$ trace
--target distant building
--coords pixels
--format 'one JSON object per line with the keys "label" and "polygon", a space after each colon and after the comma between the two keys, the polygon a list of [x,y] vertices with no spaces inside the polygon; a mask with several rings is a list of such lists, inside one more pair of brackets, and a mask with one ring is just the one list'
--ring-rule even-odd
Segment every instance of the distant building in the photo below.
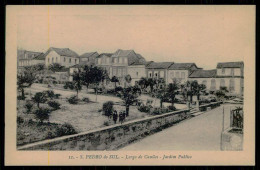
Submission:
{"label": "distant building", "polygon": [[145,68],[146,68],[146,72],[147,78],[153,78],[157,79],[162,78],[165,80],[166,84],[168,84],[168,69],[175,63],[173,62],[151,62],[147,64]]}
{"label": "distant building", "polygon": [[19,50],[17,51],[18,63],[18,68],[20,67],[31,66],[39,64],[44,64],[45,59],[44,57],[44,53],[38,52],[29,51],[25,50]]}
{"label": "distant building", "polygon": [[[111,57],[110,78],[112,78],[114,76],[118,77],[120,84],[125,87],[126,86],[125,77],[126,75],[131,74],[132,81],[131,84],[139,79],[140,76],[136,76],[136,74],[143,75],[145,75],[145,69],[142,65],[141,67],[142,64],[145,65],[145,59],[139,54],[135,53],[135,51],[133,50],[124,50],[118,49]],[[138,67],[138,73],[134,72],[133,73],[133,69],[137,69]],[[133,78],[132,76],[133,76],[135,77]]]}
{"label": "distant building", "polygon": [[56,48],[52,47],[48,49],[48,50],[45,54],[45,64],[47,67],[52,64],[55,63],[57,63],[67,68],[76,64],[79,64],[80,59],[77,53],[73,51],[68,48]]}
{"label": "distant building", "polygon": [[79,60],[80,58],[79,63],[81,64],[85,64],[94,66],[96,63],[96,57],[100,55],[96,52],[88,52],[90,53],[85,53],[79,56]]}
{"label": "distant building", "polygon": [[111,73],[112,67],[112,57],[110,57],[114,54],[112,53],[104,53],[100,54],[100,55],[96,57],[96,62],[95,62],[97,66],[102,68],[107,71],[108,74],[111,79],[112,75],[112,71]]}
{"label": "distant building", "polygon": [[175,63],[169,67],[167,75],[168,75],[167,80],[168,83],[172,83],[175,79],[176,80],[180,83],[184,83],[184,82],[188,81],[189,75],[195,70],[201,69],[197,67],[195,63]]}
{"label": "distant building", "polygon": [[201,84],[205,84],[207,88],[207,90],[211,91],[215,91],[220,89],[220,87],[227,87],[227,91],[228,89],[231,94],[239,95],[243,95],[244,87],[244,66],[243,62],[227,62],[223,63],[218,63],[217,65],[217,69],[211,70],[196,70],[191,73],[189,77],[189,80],[196,80]]}

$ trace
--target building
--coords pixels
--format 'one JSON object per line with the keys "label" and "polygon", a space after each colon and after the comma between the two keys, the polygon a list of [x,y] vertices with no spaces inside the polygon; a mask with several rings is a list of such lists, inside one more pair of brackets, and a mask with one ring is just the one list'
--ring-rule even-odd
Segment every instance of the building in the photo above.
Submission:
{"label": "building", "polygon": [[48,49],[48,50],[45,54],[45,63],[46,67],[54,63],[57,63],[67,68],[76,64],[79,64],[80,59],[77,53],[73,51],[68,48],[56,48],[52,47]]}
{"label": "building", "polygon": [[112,57],[110,57],[114,54],[112,53],[104,53],[100,54],[100,55],[96,57],[96,62],[95,62],[97,66],[102,68],[107,71],[108,74],[111,79],[112,75],[112,71],[111,73],[112,67]]}
{"label": "building", "polygon": [[212,69],[214,70],[196,70],[192,72],[189,76],[189,80],[192,81],[196,80],[199,84],[204,84],[206,86],[206,90],[209,91],[215,91],[219,89],[219,84],[217,84],[217,80],[218,81],[216,77],[216,73],[217,73],[216,69]]}
{"label": "building", "polygon": [[[126,75],[130,75],[131,73],[132,82],[137,81],[141,75],[145,75],[145,67],[140,65],[145,65],[146,62],[144,58],[139,54],[135,53],[135,51],[133,50],[123,50],[119,49],[112,55],[110,59],[111,61],[110,74],[110,78],[112,78],[114,76],[118,77],[119,81],[119,85],[120,84],[124,87],[126,86],[125,77]],[[138,73],[135,72],[132,70],[136,68],[138,68]],[[138,75],[137,77],[136,75],[137,73]]]}
{"label": "building", "polygon": [[175,63],[173,62],[149,62],[146,66],[146,68],[145,66],[147,78],[153,78],[157,79],[162,78],[164,79],[166,84],[168,84],[168,69]]}
{"label": "building", "polygon": [[94,66],[96,63],[96,57],[100,55],[96,52],[88,52],[90,53],[85,53],[79,56],[80,60],[79,61],[80,63]]}
{"label": "building", "polygon": [[139,81],[142,77],[146,77],[145,67],[146,63],[145,61],[141,60],[139,61],[134,62],[128,66],[128,75],[130,75],[132,79],[131,84],[132,86],[137,85]]}
{"label": "building", "polygon": [[230,94],[237,95],[243,95],[244,87],[244,66],[243,62],[227,62],[223,63],[219,63],[217,64],[217,68],[213,70],[196,70],[191,73],[189,77],[189,80],[197,80],[199,84],[205,84],[207,88],[208,91],[215,91],[220,89],[220,87],[226,87]]}
{"label": "building", "polygon": [[227,87],[230,93],[239,95],[243,95],[244,89],[244,63],[240,61],[241,62],[228,62],[218,63],[217,66],[217,78],[219,81],[219,86],[223,86]]}
{"label": "building", "polygon": [[180,83],[186,83],[184,82],[188,81],[189,75],[195,70],[201,69],[202,68],[198,68],[195,63],[175,63],[169,67],[167,71],[168,71],[167,75],[167,82],[170,83],[171,83],[176,80]]}
{"label": "building", "polygon": [[17,51],[18,63],[18,68],[21,67],[31,66],[39,64],[43,64],[46,62],[44,62],[45,60],[44,53],[38,52],[29,51],[25,50],[19,50]]}

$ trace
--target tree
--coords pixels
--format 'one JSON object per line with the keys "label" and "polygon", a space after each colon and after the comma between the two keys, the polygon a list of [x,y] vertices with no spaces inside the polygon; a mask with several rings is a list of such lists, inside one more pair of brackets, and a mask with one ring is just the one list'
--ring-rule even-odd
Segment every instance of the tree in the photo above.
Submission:
{"label": "tree", "polygon": [[132,79],[130,75],[129,74],[125,76],[125,80],[128,85],[131,83]]}
{"label": "tree", "polygon": [[148,83],[150,87],[151,92],[153,92],[154,86],[156,84],[156,80],[152,78],[148,78]]}
{"label": "tree", "polygon": [[40,108],[40,103],[45,103],[47,101],[47,97],[46,93],[42,92],[37,92],[34,96],[33,98],[32,96],[32,100],[36,103],[37,103],[37,107]]}
{"label": "tree", "polygon": [[141,87],[142,89],[146,89],[149,85],[148,79],[144,77],[142,77],[139,81],[138,83]]}
{"label": "tree", "polygon": [[116,87],[116,83],[119,82],[119,81],[118,77],[114,76],[113,76],[111,80],[111,82],[114,82],[115,84],[115,89]]}
{"label": "tree", "polygon": [[98,87],[99,83],[104,81],[108,76],[106,70],[104,70],[101,68],[94,66],[95,67],[90,67],[90,70],[84,75],[87,76],[88,76],[91,81],[91,84],[94,84],[95,88],[96,97],[96,101],[97,101],[97,97]]}
{"label": "tree", "polygon": [[171,83],[170,83],[167,88],[166,90],[167,92],[167,96],[170,98],[172,107],[174,106],[174,103],[175,97],[177,93],[177,91],[179,88],[178,84],[175,82]]}
{"label": "tree", "polygon": [[131,87],[124,88],[120,91],[117,93],[120,95],[118,95],[123,101],[125,105],[126,109],[126,116],[130,115],[129,114],[130,106],[137,102],[138,95],[138,91],[134,89],[134,88],[130,86]]}
{"label": "tree", "polygon": [[50,65],[49,65],[48,69],[54,72],[56,72],[60,71],[65,67],[63,66],[58,63],[54,63]]}
{"label": "tree", "polygon": [[92,81],[90,76],[89,78],[90,72],[90,70],[91,66],[90,68],[87,64],[83,69],[82,75],[82,79],[83,83],[82,81],[83,85],[85,85],[87,88],[88,90],[89,86],[91,83]]}
{"label": "tree", "polygon": [[204,84],[198,84],[197,88],[195,94],[196,92],[198,102],[200,100],[200,96],[203,92],[204,94],[206,90],[206,85]]}
{"label": "tree", "polygon": [[78,71],[74,71],[73,75],[72,73],[73,81],[73,89],[75,89],[77,94],[76,97],[77,95],[77,100],[78,98],[78,93],[81,89],[82,91],[83,78],[83,74],[79,68]]}
{"label": "tree", "polygon": [[17,84],[18,92],[19,90],[22,94],[21,93],[21,98],[23,99],[25,98],[24,89],[24,88],[28,88],[29,87],[33,84],[36,79],[36,75],[34,71],[31,69],[25,68],[25,70],[21,73],[17,75]]}
{"label": "tree", "polygon": [[226,99],[226,95],[229,91],[228,92],[227,87],[220,87],[220,90],[217,90],[215,94],[219,100],[224,100],[225,97]]}

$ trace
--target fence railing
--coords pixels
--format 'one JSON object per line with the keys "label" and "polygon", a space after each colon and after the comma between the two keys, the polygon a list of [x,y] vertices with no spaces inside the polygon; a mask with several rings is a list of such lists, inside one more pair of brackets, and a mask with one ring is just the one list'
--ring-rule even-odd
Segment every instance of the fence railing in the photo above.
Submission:
{"label": "fence railing", "polygon": [[237,108],[230,111],[230,127],[232,128],[236,128],[243,129],[243,109],[241,108]]}

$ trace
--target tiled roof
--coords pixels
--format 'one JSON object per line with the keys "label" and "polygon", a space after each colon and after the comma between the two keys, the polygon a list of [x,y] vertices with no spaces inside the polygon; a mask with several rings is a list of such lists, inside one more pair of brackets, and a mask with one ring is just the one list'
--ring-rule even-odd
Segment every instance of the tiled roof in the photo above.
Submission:
{"label": "tiled roof", "polygon": [[61,56],[76,57],[78,57],[78,54],[77,53],[73,51],[68,48],[58,48],[50,47],[49,49],[45,54],[46,57],[49,53],[49,52],[54,51],[60,55]]}
{"label": "tiled roof", "polygon": [[188,69],[194,65],[196,66],[196,64],[194,63],[175,63],[168,68],[171,70],[187,70]]}
{"label": "tiled roof", "polygon": [[167,69],[173,64],[175,63],[173,62],[152,62],[146,66],[146,68],[151,69]]}
{"label": "tiled roof", "polygon": [[41,53],[37,56],[33,58],[36,60],[45,60],[45,56],[44,53]]}
{"label": "tiled roof", "polygon": [[189,78],[209,78],[216,77],[216,69],[212,70],[196,70],[192,72],[189,76]]}
{"label": "tiled roof", "polygon": [[227,62],[219,63],[217,64],[217,68],[239,68],[243,67],[244,63],[240,61],[241,62]]}
{"label": "tiled roof", "polygon": [[132,50],[125,50],[119,49],[111,56],[114,57],[120,57],[118,56],[123,57],[127,57],[131,52],[135,52]]}
{"label": "tiled roof", "polygon": [[[34,59],[40,55],[44,53],[31,51],[21,50],[19,50],[17,51],[18,59]],[[27,58],[25,58],[25,53],[27,56]]]}
{"label": "tiled roof", "polygon": [[88,58],[95,54],[98,55],[98,53],[96,52],[88,52],[90,53],[85,53],[81,55],[80,54],[80,58]]}
{"label": "tiled roof", "polygon": [[104,55],[110,57],[114,54],[112,53],[102,53],[96,57],[99,58]]}

